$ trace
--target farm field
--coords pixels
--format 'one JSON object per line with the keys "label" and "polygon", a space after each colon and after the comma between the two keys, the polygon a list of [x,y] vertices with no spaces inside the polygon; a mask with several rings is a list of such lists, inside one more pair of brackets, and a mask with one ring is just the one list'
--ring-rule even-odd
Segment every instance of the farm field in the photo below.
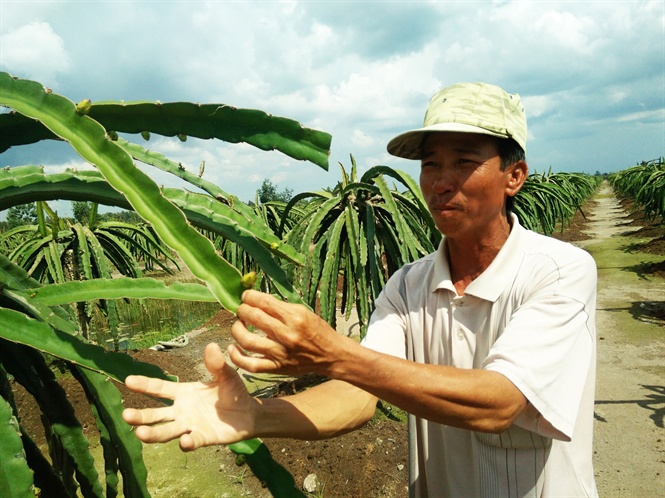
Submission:
{"label": "farm field", "polygon": [[[598,324],[598,373],[596,402],[595,467],[600,496],[658,496],[665,487],[665,384],[665,336],[665,267],[664,226],[643,229],[640,214],[630,215],[630,207],[620,204],[606,183],[585,208],[587,220],[578,215],[564,232],[555,236],[581,246],[593,254],[599,269]],[[269,450],[293,475],[299,485],[313,472],[323,486],[323,492],[312,496],[337,497],[406,497],[407,469],[406,426],[393,411],[386,409],[363,429],[333,440],[314,442],[266,440]],[[271,496],[245,467],[236,467],[234,455],[225,448],[207,448],[188,454],[181,453],[175,443],[164,445],[144,445],[144,455],[149,471],[149,486],[153,497],[202,497]],[[203,347],[212,340],[224,345],[230,340],[229,328],[234,319],[228,312],[222,311],[202,327],[190,333],[188,346],[163,352],[144,350],[131,353],[139,359],[157,364],[169,373],[179,375],[182,381],[197,380],[206,374],[202,361]],[[30,397],[17,389],[17,399],[23,425],[36,441],[44,442],[38,412]],[[95,424],[78,383],[72,379],[61,379],[86,431],[95,435]],[[147,399],[125,392],[125,404],[133,406],[150,403]],[[284,382],[277,387],[282,393],[297,388],[297,382]],[[248,382],[255,382],[258,390],[266,385],[247,375]]]}

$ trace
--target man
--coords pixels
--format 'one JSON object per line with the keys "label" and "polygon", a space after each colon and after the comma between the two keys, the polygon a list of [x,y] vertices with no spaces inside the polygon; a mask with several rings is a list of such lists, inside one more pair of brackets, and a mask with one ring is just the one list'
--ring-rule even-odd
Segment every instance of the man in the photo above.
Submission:
{"label": "man", "polygon": [[[247,371],[291,374],[320,373],[334,380],[293,396],[264,400],[252,398],[216,344],[206,347],[205,364],[216,379],[210,383],[175,384],[141,377],[127,378],[128,388],[174,400],[174,406],[140,411],[129,409],[123,415],[143,442],[161,442],[180,437],[180,447],[186,451],[213,444],[225,444],[252,437],[290,437],[308,439],[331,437],[357,428],[371,418],[379,398],[409,411],[410,465],[410,494],[418,497],[469,496],[597,496],[591,460],[595,366],[595,263],[584,250],[523,229],[508,207],[526,179],[526,117],[519,97],[489,84],[465,83],[444,88],[431,99],[422,128],[399,135],[387,145],[392,155],[421,160],[420,185],[433,217],[444,237],[438,251],[396,272],[378,299],[366,338],[362,344],[341,336],[305,307],[286,303],[256,291],[246,291],[231,333],[238,344],[227,348],[231,361]],[[248,331],[249,324],[265,332],[265,337]]]}

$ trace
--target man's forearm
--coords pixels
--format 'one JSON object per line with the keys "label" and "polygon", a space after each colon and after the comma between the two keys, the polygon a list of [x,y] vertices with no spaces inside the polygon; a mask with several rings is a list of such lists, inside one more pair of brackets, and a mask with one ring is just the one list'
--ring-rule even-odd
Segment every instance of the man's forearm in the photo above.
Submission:
{"label": "man's forearm", "polygon": [[526,399],[516,386],[500,373],[478,369],[461,369],[449,366],[422,364],[397,358],[370,350],[362,346],[346,343],[341,361],[334,362],[332,372],[325,372],[328,376],[348,382],[417,416],[436,422],[457,427],[485,432],[500,432],[508,428],[526,406]]}
{"label": "man's forearm", "polygon": [[343,434],[359,427],[368,421],[374,414],[377,401],[376,397],[352,385],[341,381],[332,380],[318,385],[296,395],[258,400],[260,405],[255,418],[255,431],[257,437],[285,437],[306,440],[315,440],[328,438]]}

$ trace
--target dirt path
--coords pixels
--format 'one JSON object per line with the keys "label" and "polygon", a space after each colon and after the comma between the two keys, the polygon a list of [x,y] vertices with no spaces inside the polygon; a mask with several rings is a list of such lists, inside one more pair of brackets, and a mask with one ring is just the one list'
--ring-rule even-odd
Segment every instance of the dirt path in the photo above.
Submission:
{"label": "dirt path", "polygon": [[599,270],[597,322],[598,349],[594,462],[600,497],[648,497],[665,496],[665,329],[662,322],[651,317],[655,309],[665,305],[665,286],[662,279],[640,276],[640,266],[664,258],[634,251],[635,238],[627,235],[639,227],[628,226],[626,215],[608,184],[604,184],[595,199],[597,203],[587,215],[588,221],[585,231],[592,239],[576,243],[594,255]]}

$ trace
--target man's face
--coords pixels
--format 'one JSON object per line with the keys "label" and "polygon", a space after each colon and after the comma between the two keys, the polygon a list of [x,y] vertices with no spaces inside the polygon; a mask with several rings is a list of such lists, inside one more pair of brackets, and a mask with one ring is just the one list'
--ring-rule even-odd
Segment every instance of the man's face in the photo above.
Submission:
{"label": "man's face", "polygon": [[480,238],[491,228],[492,224],[501,221],[501,217],[505,216],[504,205],[508,172],[501,170],[501,163],[495,139],[481,134],[446,132],[438,132],[430,135],[424,143],[420,177],[421,189],[437,227],[444,234],[452,238],[469,236]]}

